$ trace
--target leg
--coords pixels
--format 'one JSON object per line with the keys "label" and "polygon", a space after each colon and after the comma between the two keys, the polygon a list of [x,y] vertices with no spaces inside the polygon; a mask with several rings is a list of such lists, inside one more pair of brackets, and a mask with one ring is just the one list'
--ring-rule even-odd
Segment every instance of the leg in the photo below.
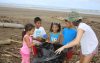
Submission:
{"label": "leg", "polygon": [[90,63],[94,55],[91,54],[91,55],[84,56],[82,63]]}
{"label": "leg", "polygon": [[25,63],[30,63],[30,58],[28,56],[25,61]]}
{"label": "leg", "polygon": [[80,54],[80,58],[79,62],[82,63],[84,59],[84,55]]}
{"label": "leg", "polygon": [[20,63],[30,63],[30,55],[29,54],[25,54],[21,53],[22,58],[22,62]]}
{"label": "leg", "polygon": [[30,63],[30,55],[26,55],[25,58],[25,63]]}
{"label": "leg", "polygon": [[72,49],[68,51],[66,55],[66,63],[70,63],[70,61],[72,58],[73,54],[73,50]]}
{"label": "leg", "polygon": [[23,53],[22,55],[21,53],[22,59],[21,63],[25,63],[25,58]]}

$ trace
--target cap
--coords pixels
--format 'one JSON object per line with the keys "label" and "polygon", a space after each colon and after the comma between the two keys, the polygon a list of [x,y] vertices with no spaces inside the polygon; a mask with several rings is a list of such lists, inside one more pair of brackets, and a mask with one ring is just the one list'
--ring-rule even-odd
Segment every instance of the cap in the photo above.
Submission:
{"label": "cap", "polygon": [[69,18],[65,18],[65,20],[72,22],[76,21],[76,18],[74,17],[67,17]]}

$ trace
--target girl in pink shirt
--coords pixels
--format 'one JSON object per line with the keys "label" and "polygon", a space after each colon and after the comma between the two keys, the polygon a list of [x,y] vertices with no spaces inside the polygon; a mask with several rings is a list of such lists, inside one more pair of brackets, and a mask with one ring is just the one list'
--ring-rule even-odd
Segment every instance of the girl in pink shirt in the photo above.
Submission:
{"label": "girl in pink shirt", "polygon": [[32,44],[32,39],[31,35],[33,34],[34,30],[35,27],[31,24],[27,24],[26,26],[25,24],[25,34],[23,38],[23,45],[20,50],[20,53],[22,57],[22,62],[20,63],[30,63],[30,54],[32,46],[34,46],[33,42]]}

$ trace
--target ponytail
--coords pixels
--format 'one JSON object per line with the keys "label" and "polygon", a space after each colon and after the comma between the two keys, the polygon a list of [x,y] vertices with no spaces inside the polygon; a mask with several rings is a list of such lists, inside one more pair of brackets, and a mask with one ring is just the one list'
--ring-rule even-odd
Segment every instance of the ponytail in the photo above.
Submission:
{"label": "ponytail", "polygon": [[53,32],[52,28],[53,24],[53,23],[52,21],[50,28],[50,32]]}
{"label": "ponytail", "polygon": [[24,37],[24,36],[26,33],[25,29],[23,32],[22,30],[22,41]]}
{"label": "ponytail", "polygon": [[59,22],[58,27],[59,27],[58,32],[62,31],[61,30],[61,26]]}

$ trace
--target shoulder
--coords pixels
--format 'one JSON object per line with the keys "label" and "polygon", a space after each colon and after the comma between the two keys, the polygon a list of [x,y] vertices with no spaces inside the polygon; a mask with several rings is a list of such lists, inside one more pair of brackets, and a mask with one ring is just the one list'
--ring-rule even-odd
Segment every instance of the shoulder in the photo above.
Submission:
{"label": "shoulder", "polygon": [[24,37],[24,41],[25,40],[29,39],[29,36],[25,35]]}
{"label": "shoulder", "polygon": [[44,27],[40,27],[39,30],[44,30]]}
{"label": "shoulder", "polygon": [[48,34],[52,35],[55,33],[51,32]]}
{"label": "shoulder", "polygon": [[41,26],[39,29],[43,29],[45,28]]}
{"label": "shoulder", "polygon": [[61,31],[59,34],[61,37],[63,35]]}
{"label": "shoulder", "polygon": [[85,23],[81,23],[80,22],[79,27],[82,26],[87,26],[87,24]]}
{"label": "shoulder", "polygon": [[65,27],[62,31],[68,30],[67,26],[66,29]]}
{"label": "shoulder", "polygon": [[78,29],[87,30],[88,26],[88,25],[84,23],[80,23],[78,27]]}
{"label": "shoulder", "polygon": [[73,31],[76,32],[78,30],[74,27],[70,29]]}

